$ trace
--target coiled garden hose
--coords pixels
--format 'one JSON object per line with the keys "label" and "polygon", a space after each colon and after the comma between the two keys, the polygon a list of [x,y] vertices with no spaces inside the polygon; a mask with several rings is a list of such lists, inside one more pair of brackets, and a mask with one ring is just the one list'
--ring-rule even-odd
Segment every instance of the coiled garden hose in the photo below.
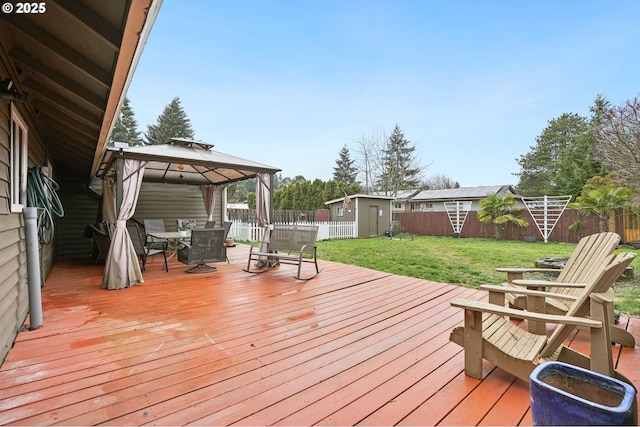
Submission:
{"label": "coiled garden hose", "polygon": [[54,234],[54,216],[60,217],[64,217],[64,210],[61,202],[57,194],[59,186],[52,178],[43,173],[41,165],[28,170],[27,189],[28,206],[38,208],[38,233],[39,241],[44,244],[49,244]]}

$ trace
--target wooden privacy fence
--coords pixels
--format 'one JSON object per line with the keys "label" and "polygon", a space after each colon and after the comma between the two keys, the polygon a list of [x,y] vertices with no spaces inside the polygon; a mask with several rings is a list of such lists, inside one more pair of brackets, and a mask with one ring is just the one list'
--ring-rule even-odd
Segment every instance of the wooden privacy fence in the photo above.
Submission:
{"label": "wooden privacy fence", "polygon": [[[418,235],[443,236],[449,236],[453,234],[453,229],[447,213],[448,212],[405,212],[397,214],[401,231]],[[579,233],[568,229],[570,226],[578,220],[578,212],[573,209],[566,209],[550,235],[548,241],[576,243],[582,236],[599,232],[599,218],[593,214],[581,218],[586,227]],[[610,220],[609,231],[617,232],[625,243],[640,239],[640,221],[635,213],[625,212],[621,209],[615,211]],[[460,233],[460,237],[487,238],[495,237],[495,224],[480,222],[477,218],[477,212],[471,210]],[[504,227],[502,235],[505,240],[524,240],[525,236],[532,236],[542,241],[542,236],[528,211],[523,210],[522,215],[530,224],[526,227],[518,227],[512,224],[508,224]]]}

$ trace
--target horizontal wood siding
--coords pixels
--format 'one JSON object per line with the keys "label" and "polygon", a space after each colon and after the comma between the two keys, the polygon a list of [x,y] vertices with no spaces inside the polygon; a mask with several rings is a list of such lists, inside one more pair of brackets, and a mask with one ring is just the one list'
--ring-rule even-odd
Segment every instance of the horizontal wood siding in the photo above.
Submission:
{"label": "horizontal wood siding", "polygon": [[55,178],[60,187],[59,196],[65,212],[64,216],[58,220],[56,229],[57,251],[58,256],[63,258],[81,256],[91,257],[93,240],[88,236],[84,236],[87,225],[99,222],[100,197],[88,188],[86,177],[77,176],[73,171],[57,168]]}
{"label": "horizontal wood siding", "polygon": [[[405,212],[399,214],[402,231],[418,235],[443,236],[448,236],[454,233],[447,212]],[[569,226],[577,221],[578,217],[577,211],[573,209],[566,209],[547,240],[558,242],[577,242],[581,236],[599,232],[599,221],[596,215],[590,215],[582,218],[585,228],[580,235],[576,231],[569,230]],[[496,226],[478,221],[476,211],[471,211],[468,215],[459,237],[474,238],[494,238]],[[542,236],[528,211],[523,211],[523,216],[530,224],[526,227],[518,227],[510,224],[506,226],[503,232],[503,238],[509,240],[523,240],[525,236],[534,236],[539,240],[543,240]],[[611,230],[617,232],[624,238],[624,223],[622,219],[622,211],[618,211],[614,218]]]}
{"label": "horizontal wood siding", "polygon": [[4,102],[0,102],[0,214],[9,214],[11,209],[10,193],[10,182],[9,184],[10,170],[9,136],[10,132],[9,126],[10,118],[8,106],[8,103]]}
{"label": "horizontal wood siding", "polygon": [[0,364],[5,359],[14,342],[19,329],[23,324],[28,312],[28,290],[24,232],[22,221],[22,215],[10,212],[9,165],[9,124],[10,120],[9,103],[2,101],[0,105]]}
{"label": "horizontal wood siding", "polygon": [[[144,219],[163,219],[167,230],[174,231],[177,227],[177,219],[196,219],[198,228],[204,226],[207,216],[201,191],[198,186],[155,183],[147,183],[143,182],[135,211],[134,218],[142,223]],[[223,221],[223,214],[221,206],[222,185],[217,191],[214,219],[217,225],[221,225]]]}
{"label": "horizontal wood siding", "polygon": [[12,346],[18,331],[23,324],[29,310],[27,272],[26,245],[24,238],[24,229],[21,215],[2,215],[0,222],[0,329],[0,362],[4,359]]}

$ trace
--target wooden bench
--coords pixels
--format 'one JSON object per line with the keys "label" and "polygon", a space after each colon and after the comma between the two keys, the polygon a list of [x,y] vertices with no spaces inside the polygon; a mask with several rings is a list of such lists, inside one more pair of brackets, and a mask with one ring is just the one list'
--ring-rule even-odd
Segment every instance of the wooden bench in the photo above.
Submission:
{"label": "wooden bench", "polygon": [[[252,273],[262,273],[280,264],[292,264],[298,266],[296,279],[303,280],[308,280],[318,275],[322,269],[318,267],[316,255],[317,250],[316,245],[318,226],[304,225],[275,225],[270,234],[266,250],[255,246],[251,246],[246,271]],[[302,263],[313,263],[315,267],[315,273],[310,277],[303,278],[301,275]],[[251,270],[252,261],[258,269]]]}

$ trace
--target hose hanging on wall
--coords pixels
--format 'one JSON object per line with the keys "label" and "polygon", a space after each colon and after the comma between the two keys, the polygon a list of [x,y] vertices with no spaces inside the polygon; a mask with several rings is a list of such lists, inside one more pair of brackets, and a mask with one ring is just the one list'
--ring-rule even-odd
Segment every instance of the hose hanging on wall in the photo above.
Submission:
{"label": "hose hanging on wall", "polygon": [[27,184],[28,198],[28,206],[38,208],[38,233],[39,241],[44,244],[49,244],[54,234],[54,215],[60,217],[64,217],[64,209],[56,191],[59,189],[59,185],[50,177],[43,173],[41,165],[40,166],[29,169]]}

